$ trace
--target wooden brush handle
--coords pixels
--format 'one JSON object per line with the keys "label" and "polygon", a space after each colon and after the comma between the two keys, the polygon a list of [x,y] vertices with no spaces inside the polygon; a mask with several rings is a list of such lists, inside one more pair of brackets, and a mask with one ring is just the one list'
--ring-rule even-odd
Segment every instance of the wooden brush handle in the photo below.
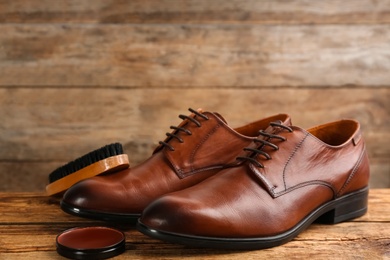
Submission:
{"label": "wooden brush handle", "polygon": [[128,154],[119,154],[121,155],[112,156],[94,163],[83,168],[54,182],[47,185],[46,188],[47,194],[50,196],[59,194],[65,191],[73,185],[78,182],[85,179],[98,175],[105,173],[110,173],[119,171],[128,168],[130,164],[129,163]]}

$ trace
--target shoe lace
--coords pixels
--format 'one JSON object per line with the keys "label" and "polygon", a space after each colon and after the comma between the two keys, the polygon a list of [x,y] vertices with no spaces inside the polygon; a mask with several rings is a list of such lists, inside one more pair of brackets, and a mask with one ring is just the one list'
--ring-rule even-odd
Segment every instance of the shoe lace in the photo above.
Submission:
{"label": "shoe lace", "polygon": [[[192,132],[188,129],[183,126],[181,127],[174,126],[170,126],[170,129],[176,130],[172,133],[167,132],[166,134],[169,138],[173,138],[177,139],[181,144],[185,141],[179,136],[177,135],[181,132],[187,133],[185,134],[190,135],[192,135]],[[187,120],[190,122],[194,123],[197,127],[201,127],[201,123],[194,117],[189,116],[180,114],[179,118],[183,120]],[[205,115],[191,108],[187,109],[192,113],[206,120],[210,119]],[[159,144],[166,147],[172,151],[174,151],[175,150],[173,146],[168,143],[168,141],[159,141]]]}
{"label": "shoe lace", "polygon": [[[253,141],[260,144],[258,148],[254,148],[248,147],[244,148],[244,152],[245,151],[253,152],[250,155],[246,156],[239,156],[235,159],[243,161],[249,161],[256,165],[257,167],[264,168],[264,165],[255,158],[259,155],[261,155],[267,160],[269,160],[273,158],[266,152],[262,150],[266,146],[272,147],[275,150],[279,150],[279,147],[275,144],[271,142],[271,139],[278,139],[282,141],[286,141],[286,138],[282,136],[275,134],[268,133],[263,130],[259,130],[259,135],[263,136],[268,140],[262,139],[254,139]],[[284,125],[280,122],[272,122],[269,124],[273,127],[279,127],[286,130],[290,132],[294,132],[293,131],[290,127]]]}

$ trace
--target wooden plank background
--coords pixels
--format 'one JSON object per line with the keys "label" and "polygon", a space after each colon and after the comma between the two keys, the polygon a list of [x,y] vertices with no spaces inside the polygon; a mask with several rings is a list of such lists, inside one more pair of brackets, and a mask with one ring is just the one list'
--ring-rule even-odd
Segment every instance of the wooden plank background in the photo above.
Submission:
{"label": "wooden plank background", "polygon": [[322,1],[296,0],[290,1],[154,0],[132,1],[115,0],[77,1],[22,0],[16,1],[0,0],[0,180],[0,191],[42,191],[47,183],[47,176],[53,169],[91,150],[115,141],[123,142],[133,165],[147,158],[158,141],[163,139],[170,126],[179,124],[178,114],[186,114],[188,107],[220,112],[233,127],[276,113],[286,112],[292,115],[294,124],[307,127],[346,117],[361,121],[368,147],[372,170],[371,187],[390,187],[390,0]]}

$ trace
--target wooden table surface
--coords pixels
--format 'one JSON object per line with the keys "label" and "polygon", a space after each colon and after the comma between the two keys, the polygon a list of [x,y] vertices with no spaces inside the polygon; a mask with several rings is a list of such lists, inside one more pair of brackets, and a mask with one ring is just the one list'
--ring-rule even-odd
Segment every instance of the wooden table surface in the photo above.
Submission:
{"label": "wooden table surface", "polygon": [[[195,259],[302,259],[390,259],[390,189],[371,189],[369,197],[369,209],[367,215],[355,220],[335,225],[326,225],[314,224],[292,241],[282,246],[264,250],[246,251],[236,251],[201,249],[195,249],[163,242],[148,238],[131,227],[125,228],[127,252],[113,259],[180,259],[184,258]],[[78,218],[62,212],[59,207],[59,199],[48,197],[41,193],[0,193],[0,259],[65,259],[57,254],[55,244],[56,235],[62,231],[71,227],[97,225],[107,225],[107,223]]]}

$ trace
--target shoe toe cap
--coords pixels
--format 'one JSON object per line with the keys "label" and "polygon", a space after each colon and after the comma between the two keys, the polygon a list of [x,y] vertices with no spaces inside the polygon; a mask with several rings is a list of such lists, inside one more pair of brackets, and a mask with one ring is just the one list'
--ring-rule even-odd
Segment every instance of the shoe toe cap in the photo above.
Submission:
{"label": "shoe toe cap", "polygon": [[187,235],[193,235],[206,236],[215,234],[221,224],[223,225],[223,221],[216,210],[206,207],[197,201],[185,198],[167,195],[154,201],[148,206],[144,210],[139,221],[149,229],[172,233]]}
{"label": "shoe toe cap", "polygon": [[118,205],[123,205],[120,203],[121,197],[124,197],[120,193],[118,187],[110,187],[110,185],[101,180],[100,181],[100,177],[96,177],[84,180],[77,183],[67,190],[64,195],[62,201],[66,204],[75,208],[87,210],[106,211],[111,211],[116,209]]}

